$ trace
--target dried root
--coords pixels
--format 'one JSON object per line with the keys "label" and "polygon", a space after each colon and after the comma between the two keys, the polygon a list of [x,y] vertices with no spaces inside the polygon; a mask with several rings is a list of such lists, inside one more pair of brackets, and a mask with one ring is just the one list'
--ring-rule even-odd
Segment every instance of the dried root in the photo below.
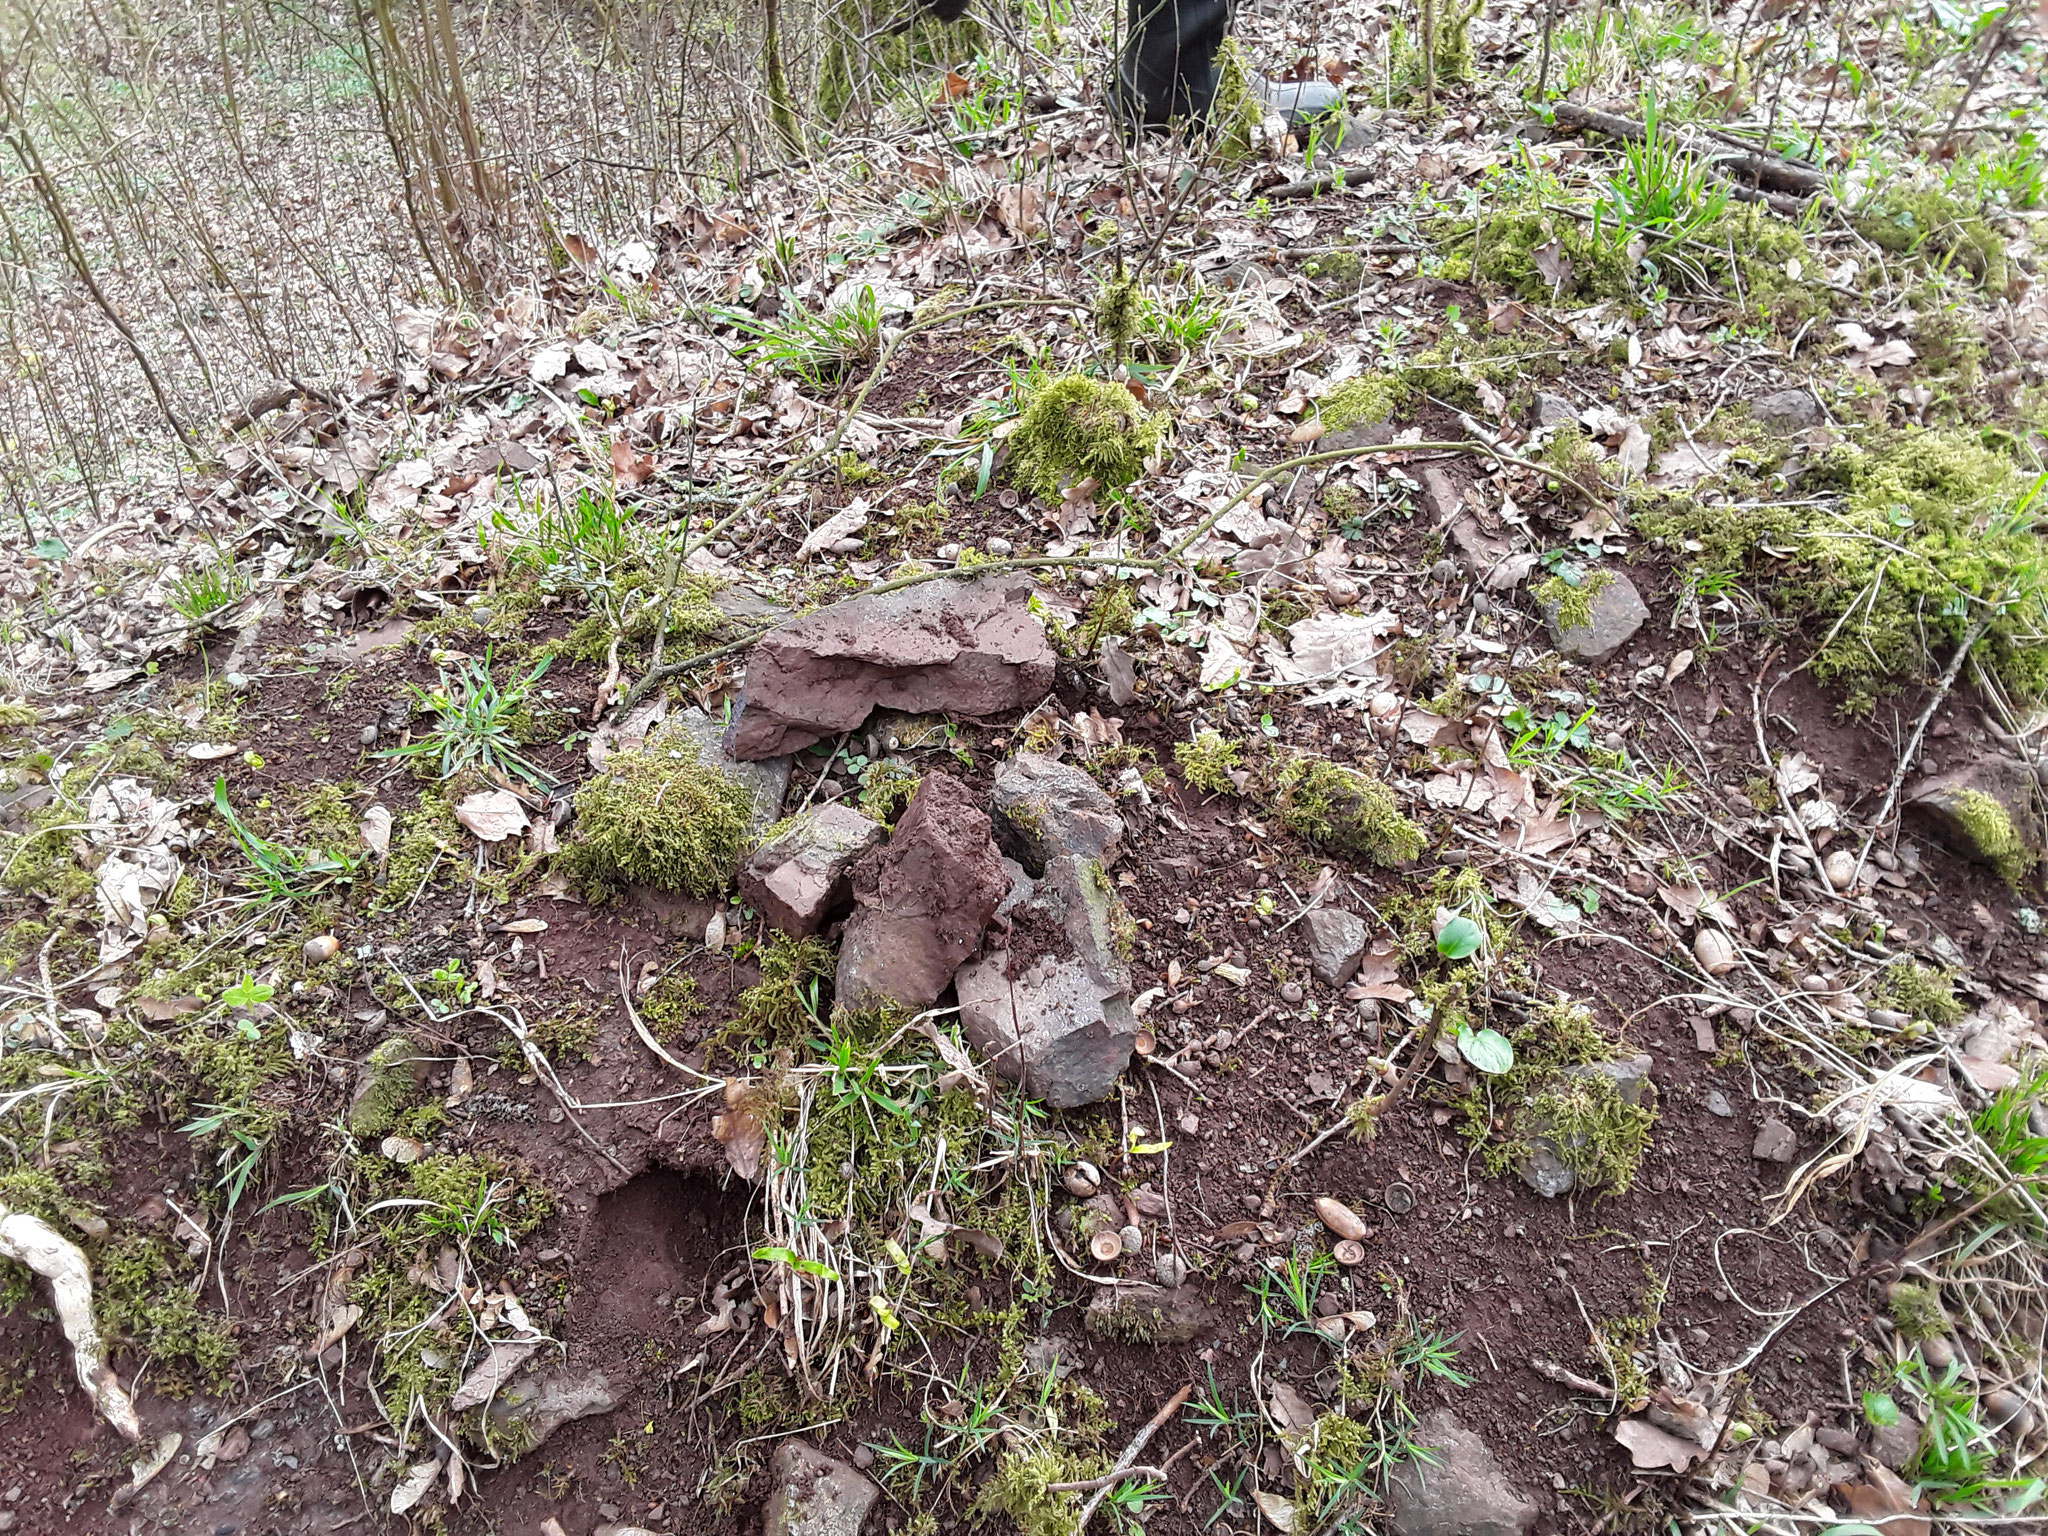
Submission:
{"label": "dried root", "polygon": [[23,1264],[49,1281],[63,1333],[72,1345],[77,1378],[107,1420],[129,1441],[139,1440],[141,1431],[133,1403],[105,1359],[104,1345],[93,1314],[91,1271],[84,1253],[38,1217],[0,1207],[0,1256]]}

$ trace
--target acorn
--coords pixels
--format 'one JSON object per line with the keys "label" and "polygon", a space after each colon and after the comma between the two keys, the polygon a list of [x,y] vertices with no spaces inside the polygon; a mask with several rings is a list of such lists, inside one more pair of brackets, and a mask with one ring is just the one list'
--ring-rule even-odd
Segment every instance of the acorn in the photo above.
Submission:
{"label": "acorn", "polygon": [[332,935],[323,934],[307,940],[303,946],[303,953],[307,963],[317,965],[331,960],[338,952],[340,946],[337,938]]}
{"label": "acorn", "polygon": [[1719,929],[1703,927],[1695,937],[1692,948],[1696,959],[1704,971],[1711,976],[1722,976],[1734,970],[1738,962],[1737,950],[1731,939]]}
{"label": "acorn", "polygon": [[1081,1159],[1070,1166],[1062,1174],[1062,1180],[1067,1190],[1076,1197],[1085,1199],[1095,1194],[1101,1188],[1101,1173],[1093,1164]]}

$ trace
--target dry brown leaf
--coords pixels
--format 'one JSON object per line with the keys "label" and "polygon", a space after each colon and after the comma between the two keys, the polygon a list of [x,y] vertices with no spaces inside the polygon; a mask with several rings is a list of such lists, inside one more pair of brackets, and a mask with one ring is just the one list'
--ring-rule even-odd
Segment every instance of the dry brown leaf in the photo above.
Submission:
{"label": "dry brown leaf", "polygon": [[1630,1418],[1620,1422],[1613,1432],[1616,1442],[1629,1451],[1634,1466],[1639,1470],[1667,1469],[1679,1472],[1686,1471],[1706,1454],[1704,1448],[1661,1429],[1646,1419]]}

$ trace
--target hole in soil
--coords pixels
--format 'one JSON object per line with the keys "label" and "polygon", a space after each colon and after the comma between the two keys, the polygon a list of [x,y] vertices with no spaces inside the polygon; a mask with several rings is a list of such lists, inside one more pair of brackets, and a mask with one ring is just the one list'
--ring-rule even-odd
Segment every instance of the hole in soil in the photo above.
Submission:
{"label": "hole in soil", "polygon": [[579,1282],[570,1311],[572,1333],[587,1340],[619,1334],[665,1333],[673,1320],[673,1302],[700,1293],[705,1277],[740,1230],[741,1208],[710,1180],[665,1169],[641,1174],[600,1200],[587,1228],[579,1256]]}

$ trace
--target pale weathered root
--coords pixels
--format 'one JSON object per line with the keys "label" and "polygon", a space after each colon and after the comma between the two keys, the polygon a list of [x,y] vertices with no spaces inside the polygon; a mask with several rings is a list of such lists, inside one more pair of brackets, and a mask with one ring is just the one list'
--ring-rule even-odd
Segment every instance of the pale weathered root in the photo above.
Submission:
{"label": "pale weathered root", "polygon": [[141,1430],[133,1403],[106,1360],[104,1344],[93,1313],[91,1271],[84,1253],[38,1217],[0,1206],[0,1256],[24,1264],[49,1282],[63,1332],[72,1346],[77,1379],[107,1420],[129,1441],[140,1440]]}

